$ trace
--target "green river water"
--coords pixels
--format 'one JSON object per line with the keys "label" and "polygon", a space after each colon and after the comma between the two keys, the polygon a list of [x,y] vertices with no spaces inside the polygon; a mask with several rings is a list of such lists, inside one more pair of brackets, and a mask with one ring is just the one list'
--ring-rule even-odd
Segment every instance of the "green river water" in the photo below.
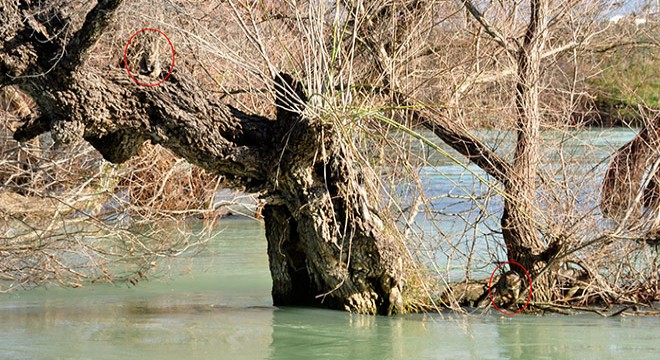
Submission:
{"label": "green river water", "polygon": [[220,225],[224,230],[211,240],[208,250],[189,258],[178,259],[169,263],[171,276],[140,283],[136,287],[116,286],[93,286],[81,289],[38,289],[0,296],[0,359],[509,359],[657,359],[660,352],[660,317],[622,317],[606,319],[590,314],[575,316],[548,315],[542,316],[517,315],[512,317],[478,313],[470,315],[443,314],[411,315],[390,318],[358,315],[319,309],[273,307],[270,298],[270,280],[262,224],[252,220],[228,218]]}
{"label": "green river water", "polygon": [[[527,315],[503,316],[496,312],[484,314],[481,310],[469,315],[447,314],[426,314],[388,317],[365,316],[319,309],[273,307],[270,295],[270,278],[262,223],[244,218],[226,218],[220,224],[221,232],[209,241],[208,248],[192,256],[184,256],[158,265],[164,275],[133,287],[104,285],[89,286],[81,289],[42,288],[0,295],[0,359],[364,359],[660,359],[660,317],[629,317],[603,318],[590,314],[571,316],[554,315],[538,316]],[[634,132],[613,130],[603,137],[591,136],[587,143],[598,143],[598,139],[617,138],[619,144],[630,138]]]}

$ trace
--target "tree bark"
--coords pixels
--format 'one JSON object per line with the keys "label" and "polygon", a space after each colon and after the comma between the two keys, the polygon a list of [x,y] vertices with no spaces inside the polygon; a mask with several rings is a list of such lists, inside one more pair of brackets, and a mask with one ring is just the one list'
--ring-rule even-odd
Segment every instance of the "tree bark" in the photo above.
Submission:
{"label": "tree bark", "polygon": [[[509,259],[521,263],[533,275],[536,291],[534,295],[536,301],[546,301],[550,299],[550,281],[549,276],[535,277],[546,264],[547,259],[541,259],[540,255],[548,248],[539,237],[539,227],[535,221],[537,210],[536,206],[537,174],[539,159],[541,113],[539,106],[539,85],[542,59],[547,29],[547,0],[531,0],[530,5],[530,17],[523,42],[517,52],[517,82],[516,87],[517,139],[512,168],[505,183],[504,210],[501,221],[501,225]],[[526,275],[519,269],[511,268],[524,279]]]}
{"label": "tree bark", "polygon": [[[273,279],[273,300],[276,305],[313,305],[371,314],[389,314],[403,312],[403,273],[407,262],[395,229],[384,225],[377,215],[377,192],[369,187],[376,182],[367,171],[358,168],[346,142],[335,128],[316,119],[301,118],[296,111],[285,110],[304,107],[304,97],[298,85],[284,74],[275,79],[276,87],[281,90],[276,102],[279,107],[276,120],[249,114],[215,102],[191,81],[183,69],[177,69],[166,82],[156,87],[138,87],[120,67],[94,68],[84,66],[84,58],[122,1],[99,1],[86,17],[79,30],[69,40],[60,31],[69,21],[64,14],[56,14],[62,23],[59,29],[50,29],[32,16],[36,11],[37,1],[0,2],[2,18],[34,19],[37,23],[12,21],[0,24],[0,37],[3,42],[0,54],[0,86],[15,85],[35,100],[40,113],[28,115],[14,135],[17,140],[26,141],[48,131],[57,142],[65,143],[82,138],[96,148],[107,160],[118,163],[135,156],[141,144],[146,141],[162,145],[190,162],[225,177],[225,186],[263,194],[267,204],[264,210],[270,267]],[[53,47],[67,54],[61,62],[51,63]],[[46,34],[39,38],[32,36],[36,28]],[[43,19],[51,19],[54,14],[43,13]]]}

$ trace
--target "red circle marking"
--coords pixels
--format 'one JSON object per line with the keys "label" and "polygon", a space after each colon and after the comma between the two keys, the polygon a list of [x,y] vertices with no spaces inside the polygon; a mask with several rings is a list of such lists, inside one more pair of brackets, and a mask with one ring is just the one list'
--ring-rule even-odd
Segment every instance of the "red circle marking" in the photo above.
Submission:
{"label": "red circle marking", "polygon": [[[146,86],[148,87],[157,86],[167,80],[172,73],[174,68],[175,58],[175,51],[172,43],[168,36],[165,33],[158,29],[152,28],[143,28],[134,33],[129,39],[126,45],[124,52],[124,62],[125,68],[130,78],[137,84],[141,86]],[[165,38],[169,44],[171,51],[171,64],[168,72],[166,76],[157,83],[143,83],[136,79],[130,70],[127,58],[127,52],[132,41],[135,36],[146,31],[154,31],[165,37]]]}
{"label": "red circle marking", "polygon": [[[491,303],[495,308],[496,310],[505,315],[512,316],[518,314],[526,309],[530,302],[532,297],[532,280],[530,274],[526,268],[521,264],[515,261],[507,261],[505,262],[501,262],[495,269],[491,275],[489,282],[488,289],[490,299]],[[522,308],[515,312],[511,312],[500,309],[494,302],[492,291],[492,284],[495,274],[499,268],[506,264],[515,265],[521,268],[527,276],[529,285],[529,294],[525,304]]]}

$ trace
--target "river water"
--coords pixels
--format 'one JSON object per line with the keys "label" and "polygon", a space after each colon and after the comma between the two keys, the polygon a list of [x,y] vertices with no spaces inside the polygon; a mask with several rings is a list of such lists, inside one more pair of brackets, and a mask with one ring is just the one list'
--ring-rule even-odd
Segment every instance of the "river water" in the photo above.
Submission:
{"label": "river water", "polygon": [[218,232],[201,252],[171,260],[158,265],[162,276],[132,286],[94,285],[79,289],[41,288],[0,295],[0,359],[494,359],[660,359],[660,317],[626,317],[604,318],[591,314],[572,316],[552,315],[538,316],[526,315],[504,316],[496,312],[466,314],[425,314],[388,317],[365,316],[321,309],[273,307],[270,296],[270,278],[262,223],[244,218],[222,219]]}
{"label": "river water", "polygon": [[543,316],[520,315],[509,317],[496,313],[407,315],[390,318],[358,315],[319,309],[273,307],[270,298],[270,279],[262,224],[249,219],[228,218],[219,226],[223,229],[211,241],[207,250],[194,256],[180,258],[163,265],[168,276],[139,283],[136,287],[100,285],[77,289],[34,289],[0,297],[0,359],[466,359],[563,359],[656,359],[660,351],[660,317],[622,317],[607,319],[589,314],[574,316],[549,315]]}

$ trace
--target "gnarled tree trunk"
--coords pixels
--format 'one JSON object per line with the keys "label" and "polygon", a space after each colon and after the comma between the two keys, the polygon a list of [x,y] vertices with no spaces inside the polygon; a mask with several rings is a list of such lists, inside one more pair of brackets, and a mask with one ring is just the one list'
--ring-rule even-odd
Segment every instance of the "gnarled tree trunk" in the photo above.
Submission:
{"label": "gnarled tree trunk", "polygon": [[279,157],[270,173],[270,204],[264,210],[271,272],[273,279],[273,298],[276,305],[306,305],[323,303],[330,307],[368,313],[390,314],[403,311],[401,291],[403,285],[402,272],[403,257],[395,237],[396,231],[386,228],[375,211],[377,199],[368,196],[377,192],[367,190],[369,184],[376,183],[369,173],[358,169],[346,142],[330,125],[303,118],[294,112],[283,109],[302,108],[305,97],[300,88],[288,75],[282,73],[276,82],[279,96],[276,102],[280,106],[277,114],[279,134],[273,150]]}
{"label": "gnarled tree trunk", "polygon": [[[87,15],[79,30],[69,37],[63,29],[73,23],[55,7],[33,16],[39,3],[31,1],[0,2],[0,38],[3,43],[0,53],[0,86],[15,85],[35,100],[40,112],[28,115],[15,134],[16,140],[25,141],[49,130],[55,140],[64,143],[83,137],[108,160],[119,164],[135,155],[144,141],[162,145],[192,163],[224,176],[226,186],[262,193],[267,202],[264,212],[270,266],[273,279],[273,298],[276,305],[315,305],[365,313],[389,314],[403,311],[403,271],[406,261],[395,231],[382,224],[377,214],[375,192],[368,190],[368,185],[376,182],[367,173],[357,168],[346,142],[332,126],[317,119],[302,118],[295,112],[279,109],[277,119],[246,114],[236,109],[218,104],[204,96],[204,90],[188,80],[184,69],[176,70],[165,83],[156,87],[143,87],[134,83],[122,69],[84,67],[85,54],[101,35],[122,0],[101,0]],[[282,107],[303,106],[304,95],[289,77],[281,76],[276,81],[282,94],[297,93],[297,100],[283,95],[275,102]],[[64,54],[63,59],[53,59],[53,51]]]}

